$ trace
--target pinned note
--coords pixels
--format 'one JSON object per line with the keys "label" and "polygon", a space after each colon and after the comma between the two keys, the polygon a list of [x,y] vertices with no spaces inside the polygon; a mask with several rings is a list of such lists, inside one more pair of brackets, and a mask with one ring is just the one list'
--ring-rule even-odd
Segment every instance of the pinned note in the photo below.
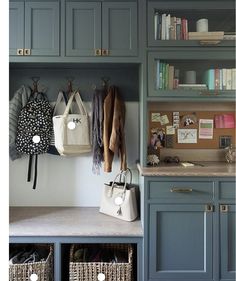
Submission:
{"label": "pinned note", "polygon": [[169,120],[167,115],[163,115],[160,117],[160,121],[161,125],[165,125],[169,123]]}
{"label": "pinned note", "polygon": [[174,126],[166,126],[166,134],[169,135],[174,135],[175,134],[175,130]]}
{"label": "pinned note", "polygon": [[160,113],[152,113],[151,116],[151,122],[159,122],[162,120],[160,119],[161,117]]}

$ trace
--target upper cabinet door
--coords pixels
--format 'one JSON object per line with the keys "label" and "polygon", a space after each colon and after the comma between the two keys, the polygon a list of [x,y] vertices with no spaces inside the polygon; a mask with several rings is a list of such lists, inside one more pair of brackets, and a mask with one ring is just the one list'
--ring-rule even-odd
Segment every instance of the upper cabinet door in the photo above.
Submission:
{"label": "upper cabinet door", "polygon": [[137,56],[137,4],[133,2],[104,2],[102,5],[102,43],[103,55],[105,49],[105,55],[114,56]]}
{"label": "upper cabinet door", "polygon": [[30,50],[31,55],[36,56],[59,56],[59,2],[26,2],[25,5],[25,48]]}
{"label": "upper cabinet door", "polygon": [[66,56],[92,56],[96,55],[96,50],[101,50],[101,3],[95,2],[70,2],[66,4]]}
{"label": "upper cabinet door", "polygon": [[24,3],[22,2],[10,2],[9,5],[10,10],[9,11],[9,55],[17,55],[17,49],[23,49],[24,47]]}

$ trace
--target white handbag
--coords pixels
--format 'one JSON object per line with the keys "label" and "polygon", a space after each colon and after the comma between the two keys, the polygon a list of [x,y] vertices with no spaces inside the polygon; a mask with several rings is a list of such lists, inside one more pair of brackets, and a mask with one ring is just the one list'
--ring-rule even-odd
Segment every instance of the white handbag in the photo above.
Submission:
{"label": "white handbag", "polygon": [[[85,107],[81,99],[79,92],[77,91],[72,94],[68,102],[63,115],[58,115],[53,117],[53,127],[55,138],[55,146],[60,154],[64,156],[74,156],[91,151],[90,135],[89,128],[89,118]],[[69,114],[69,111],[72,106],[72,101],[75,99],[77,105],[79,110],[79,114]]]}
{"label": "white handbag", "polygon": [[[115,177],[114,181],[109,184],[104,184],[101,200],[99,212],[123,220],[128,221],[132,221],[136,219],[138,215],[137,207],[136,188],[131,185],[131,184],[127,184],[127,173],[130,172],[130,183],[131,183],[132,177],[131,171],[128,168],[126,171],[122,171]],[[116,182],[116,178],[123,176],[124,178],[124,182]]]}

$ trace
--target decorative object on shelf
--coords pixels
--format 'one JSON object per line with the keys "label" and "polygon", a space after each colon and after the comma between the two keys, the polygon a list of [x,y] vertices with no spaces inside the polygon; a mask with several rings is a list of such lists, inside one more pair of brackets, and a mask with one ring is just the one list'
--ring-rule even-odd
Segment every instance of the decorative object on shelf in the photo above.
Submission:
{"label": "decorative object on shelf", "polygon": [[[121,170],[116,176],[112,182],[108,184],[104,184],[101,200],[99,212],[103,213],[122,220],[128,221],[132,221],[136,219],[138,215],[136,189],[136,187],[132,186],[132,174],[130,169],[124,170],[126,171]],[[127,173],[130,177],[130,184],[127,183]],[[118,177],[120,177],[120,182],[115,182]],[[121,182],[122,177],[124,178],[124,182]]]}
{"label": "decorative object on shelf", "polygon": [[175,163],[176,164],[180,163],[180,160],[178,156],[170,157],[172,156],[166,156],[163,161],[164,161],[164,163],[170,164],[171,163]]}
{"label": "decorative object on shelf", "polygon": [[[72,94],[64,111],[63,115],[58,115],[53,117],[53,125],[55,137],[55,145],[60,155],[65,156],[74,156],[79,155],[82,153],[86,153],[91,151],[90,137],[89,126],[89,121],[88,114],[78,91],[77,91]],[[72,101],[75,99],[77,105],[80,113],[74,114],[69,114],[69,111],[72,105]]]}
{"label": "decorative object on shelf", "polygon": [[235,147],[233,147],[232,143],[230,146],[225,148],[226,149],[225,158],[227,162],[227,163],[231,163],[235,162],[236,158],[236,154]]}
{"label": "decorative object on shelf", "polygon": [[199,32],[208,32],[208,19],[204,18],[200,19],[196,22],[196,31]]}
{"label": "decorative object on shelf", "polygon": [[147,165],[150,166],[156,166],[158,165],[160,161],[157,155],[155,154],[149,154],[147,157]]}
{"label": "decorative object on shelf", "polygon": [[186,71],[185,74],[185,78],[184,80],[185,84],[196,84],[196,71],[192,70],[188,70],[190,71]]}

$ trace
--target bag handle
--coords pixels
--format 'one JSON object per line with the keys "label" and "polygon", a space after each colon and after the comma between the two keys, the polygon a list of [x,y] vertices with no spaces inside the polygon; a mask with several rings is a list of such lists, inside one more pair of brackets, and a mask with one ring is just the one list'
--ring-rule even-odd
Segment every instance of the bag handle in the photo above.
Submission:
{"label": "bag handle", "polygon": [[55,116],[58,109],[58,107],[61,101],[63,100],[65,102],[65,106],[66,108],[67,100],[66,95],[63,93],[65,92],[59,91],[58,95],[54,108],[53,112],[53,116]]}
{"label": "bag handle", "polygon": [[126,171],[121,170],[120,173],[117,174],[114,179],[111,186],[110,196],[112,196],[115,183],[116,179],[120,176],[120,178],[123,174],[124,178],[124,185],[122,193],[123,193],[123,198],[125,195],[127,185],[127,181],[126,174],[124,172]]}
{"label": "bag handle", "polygon": [[74,91],[70,98],[67,104],[66,108],[64,112],[63,117],[67,117],[69,113],[70,108],[72,104],[73,99],[75,98],[75,99],[80,111],[80,113],[87,116],[87,112],[85,108],[79,93],[79,91],[76,91],[75,93]]}
{"label": "bag handle", "polygon": [[125,169],[127,170],[120,170],[124,172],[119,174],[121,175],[120,176],[119,183],[121,183],[121,179],[122,175],[126,177],[127,175],[127,173],[129,173],[130,179],[129,185],[130,184],[132,183],[132,173],[130,168]]}

